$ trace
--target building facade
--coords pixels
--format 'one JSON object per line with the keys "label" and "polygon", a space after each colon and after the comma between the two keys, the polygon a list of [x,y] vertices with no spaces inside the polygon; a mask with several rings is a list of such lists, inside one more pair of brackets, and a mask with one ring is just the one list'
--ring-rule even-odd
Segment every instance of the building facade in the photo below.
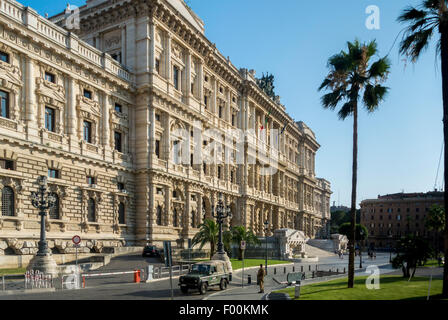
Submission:
{"label": "building facade", "polygon": [[[257,85],[254,71],[235,68],[204,35],[204,24],[182,0],[87,1],[86,6],[46,19],[31,9],[11,0],[0,0],[0,88],[2,113],[0,119],[0,181],[2,214],[0,218],[0,254],[31,254],[37,251],[36,245],[39,235],[38,211],[31,206],[30,193],[37,190],[37,176],[48,175],[50,191],[58,196],[58,206],[50,211],[47,227],[50,248],[59,253],[72,252],[70,240],[76,233],[82,237],[84,252],[101,252],[103,248],[151,243],[158,244],[169,239],[182,248],[194,236],[203,220],[209,217],[220,196],[233,212],[226,225],[245,225],[261,237],[283,227],[301,230],[309,237],[326,237],[329,231],[330,211],[330,182],[315,177],[315,154],[320,147],[313,132],[302,122],[294,122],[280,102],[267,96]],[[230,133],[244,132],[243,144],[225,139]],[[196,156],[195,147],[210,150],[208,158]],[[276,170],[268,176],[260,173],[274,162]],[[259,149],[268,150],[268,156],[260,157]],[[242,155],[242,162],[233,161],[236,154]],[[264,230],[264,221],[269,221],[269,230]],[[230,152],[219,152],[217,145]]]}
{"label": "building facade", "polygon": [[368,244],[381,248],[385,248],[395,245],[397,240],[405,236],[410,235],[421,236],[427,238],[433,238],[433,233],[425,228],[425,221],[430,209],[434,205],[444,206],[444,193],[435,191],[424,193],[402,193],[380,196],[376,199],[361,201],[361,223],[368,228],[369,234]]}

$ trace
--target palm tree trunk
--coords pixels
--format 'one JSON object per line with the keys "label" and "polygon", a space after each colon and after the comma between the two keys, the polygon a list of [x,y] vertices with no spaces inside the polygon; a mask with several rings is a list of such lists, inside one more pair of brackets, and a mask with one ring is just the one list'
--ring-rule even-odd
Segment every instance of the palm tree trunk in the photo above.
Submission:
{"label": "palm tree trunk", "polygon": [[355,248],[356,218],[356,200],[357,178],[357,165],[358,143],[358,125],[357,121],[358,116],[357,103],[355,103],[354,110],[353,136],[353,157],[352,180],[352,187],[351,210],[351,236],[349,242],[349,255],[348,278],[348,288],[354,288],[355,259]]}
{"label": "palm tree trunk", "polygon": [[444,243],[445,261],[443,279],[443,285],[442,296],[446,298],[448,295],[448,216],[447,212],[448,204],[448,35],[447,28],[442,28],[441,39],[441,60],[442,78],[443,100],[443,118],[444,140],[444,197],[445,219]]}

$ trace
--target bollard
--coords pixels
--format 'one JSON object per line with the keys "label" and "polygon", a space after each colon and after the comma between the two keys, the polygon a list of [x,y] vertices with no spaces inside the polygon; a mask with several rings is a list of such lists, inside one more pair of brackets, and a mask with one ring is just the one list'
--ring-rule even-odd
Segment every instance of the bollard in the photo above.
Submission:
{"label": "bollard", "polygon": [[85,288],[86,282],[85,276],[82,277],[83,288]]}
{"label": "bollard", "polygon": [[134,283],[140,283],[141,281],[141,270],[133,270],[135,271],[134,274]]}
{"label": "bollard", "polygon": [[338,267],[336,273],[339,273],[339,270]]}
{"label": "bollard", "polygon": [[346,268],[344,268],[344,275],[346,272]]}
{"label": "bollard", "polygon": [[284,267],[284,274],[286,274],[286,267]]}
{"label": "bollard", "polygon": [[274,276],[276,273],[276,268],[274,268]]}
{"label": "bollard", "polygon": [[301,281],[297,281],[295,285],[295,299],[301,298],[300,297]]}
{"label": "bollard", "polygon": [[317,263],[315,266],[315,267],[316,272],[318,268],[317,267]]}
{"label": "bollard", "polygon": [[309,271],[311,271],[311,265],[309,265]]}
{"label": "bollard", "polygon": [[315,278],[315,271],[313,271],[312,274],[312,278]]}
{"label": "bollard", "polygon": [[293,272],[295,272],[295,266],[293,266],[292,271]]}
{"label": "bollard", "polygon": [[248,283],[250,286],[251,282],[251,275],[248,275]]}
{"label": "bollard", "polygon": [[301,267],[301,271],[303,274],[304,270],[304,267],[302,265]]}

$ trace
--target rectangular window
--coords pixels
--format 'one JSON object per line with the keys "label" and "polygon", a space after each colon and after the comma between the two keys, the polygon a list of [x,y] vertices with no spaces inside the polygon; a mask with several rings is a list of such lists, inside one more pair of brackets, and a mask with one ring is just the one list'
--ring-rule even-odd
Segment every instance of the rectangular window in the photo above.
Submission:
{"label": "rectangular window", "polygon": [[59,170],[53,169],[48,169],[48,177],[51,178],[59,179]]}
{"label": "rectangular window", "polygon": [[118,182],[117,185],[117,189],[120,191],[125,190],[125,186],[124,183],[122,183]]}
{"label": "rectangular window", "polygon": [[2,159],[0,159],[0,168],[8,170],[14,170],[14,161],[10,160]]}
{"label": "rectangular window", "polygon": [[204,98],[204,102],[206,108],[208,105],[208,98],[205,94]]}
{"label": "rectangular window", "polygon": [[120,104],[116,103],[115,106],[115,111],[119,113],[122,113],[122,106]]}
{"label": "rectangular window", "polygon": [[155,153],[158,158],[160,158],[160,142],[161,141],[157,140],[155,142]]}
{"label": "rectangular window", "polygon": [[55,110],[51,108],[47,107],[45,107],[45,127],[48,131],[55,132]]}
{"label": "rectangular window", "polygon": [[232,120],[231,118],[232,126],[235,126],[235,114],[232,114]]}
{"label": "rectangular window", "polygon": [[4,91],[0,90],[1,108],[1,112],[0,116],[4,118],[9,118],[9,93]]}
{"label": "rectangular window", "polygon": [[95,182],[95,178],[91,176],[87,176],[86,179],[87,184],[89,185],[93,185],[97,184]]}
{"label": "rectangular window", "polygon": [[83,93],[84,97],[89,98],[87,99],[92,99],[92,92],[88,90],[84,89]]}
{"label": "rectangular window", "polygon": [[219,118],[222,118],[223,111],[223,107],[221,106],[219,106]]}
{"label": "rectangular window", "polygon": [[47,72],[45,72],[45,80],[50,82],[54,83],[56,82],[55,75]]}
{"label": "rectangular window", "polygon": [[116,151],[121,152],[122,152],[122,133],[115,131],[114,133],[115,149]]}
{"label": "rectangular window", "polygon": [[160,74],[160,59],[156,59],[155,62],[155,69],[158,74]]}
{"label": "rectangular window", "polygon": [[221,179],[221,170],[222,172],[221,167],[218,166],[217,170],[218,168],[218,179]]}
{"label": "rectangular window", "polygon": [[0,60],[6,63],[9,63],[9,54],[0,51]]}
{"label": "rectangular window", "polygon": [[83,124],[83,137],[86,142],[91,143],[92,143],[92,123],[88,121],[84,121]]}
{"label": "rectangular window", "polygon": [[195,95],[194,94],[194,83],[191,83],[191,94]]}
{"label": "rectangular window", "polygon": [[173,76],[174,86],[176,90],[179,90],[179,68],[176,66],[174,66],[173,69]]}

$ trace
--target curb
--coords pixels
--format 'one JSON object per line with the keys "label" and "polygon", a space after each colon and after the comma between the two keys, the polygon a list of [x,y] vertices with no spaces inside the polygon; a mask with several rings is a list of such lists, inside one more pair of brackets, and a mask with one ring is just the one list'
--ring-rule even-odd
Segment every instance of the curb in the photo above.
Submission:
{"label": "curb", "polygon": [[6,296],[22,294],[34,294],[51,292],[55,292],[57,290],[54,288],[47,288],[43,289],[37,289],[19,290],[12,290],[0,291],[0,297],[2,296]]}

